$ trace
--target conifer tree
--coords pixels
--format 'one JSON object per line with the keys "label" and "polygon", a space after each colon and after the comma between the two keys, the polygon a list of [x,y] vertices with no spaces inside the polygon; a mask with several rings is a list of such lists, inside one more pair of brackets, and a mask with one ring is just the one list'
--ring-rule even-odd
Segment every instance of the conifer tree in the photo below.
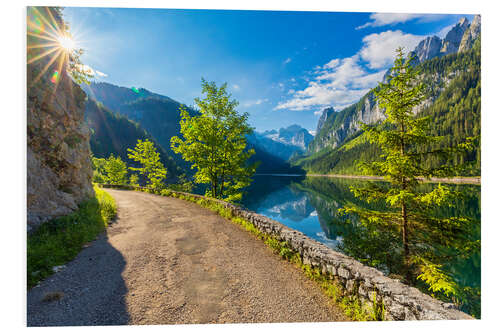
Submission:
{"label": "conifer tree", "polygon": [[354,214],[360,217],[361,223],[378,227],[380,232],[398,235],[401,241],[399,249],[403,262],[405,281],[415,286],[419,281],[424,282],[431,291],[458,300],[461,292],[457,284],[443,268],[448,256],[442,255],[442,248],[450,250],[457,256],[465,256],[467,252],[479,250],[479,242],[469,240],[467,236],[473,224],[472,220],[462,217],[439,218],[432,214],[433,207],[442,206],[451,206],[462,194],[440,184],[426,193],[418,189],[421,177],[449,177],[457,174],[459,168],[446,164],[433,168],[425,168],[422,161],[430,155],[439,155],[450,159],[459,154],[468,152],[474,147],[471,140],[452,148],[424,151],[421,147],[429,147],[431,143],[439,142],[440,138],[428,135],[430,123],[429,117],[417,117],[414,110],[424,99],[424,86],[419,81],[419,71],[412,65],[413,57],[405,59],[402,47],[397,49],[396,59],[385,82],[381,82],[374,91],[380,107],[384,110],[386,118],[382,123],[369,126],[364,124],[364,139],[380,147],[383,153],[380,161],[369,163],[358,163],[364,174],[381,174],[390,184],[371,183],[364,187],[351,187],[351,191],[358,197],[370,203],[379,202],[385,203],[388,207],[388,211],[378,211],[347,204],[340,212]]}

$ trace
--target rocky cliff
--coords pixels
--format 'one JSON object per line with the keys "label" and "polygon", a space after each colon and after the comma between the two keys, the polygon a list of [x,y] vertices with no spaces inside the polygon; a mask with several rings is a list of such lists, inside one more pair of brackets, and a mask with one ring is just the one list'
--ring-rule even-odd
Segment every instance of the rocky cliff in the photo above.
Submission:
{"label": "rocky cliff", "polygon": [[[66,65],[61,59],[49,65],[49,57],[45,57],[27,66],[27,215],[28,231],[32,231],[42,223],[54,217],[68,214],[75,210],[79,203],[93,195],[93,190],[91,182],[92,173],[90,155],[89,138],[90,132],[84,122],[84,105],[86,94],[76,85],[65,71]],[[40,73],[44,74],[37,79]],[[53,75],[57,69],[57,75]]]}

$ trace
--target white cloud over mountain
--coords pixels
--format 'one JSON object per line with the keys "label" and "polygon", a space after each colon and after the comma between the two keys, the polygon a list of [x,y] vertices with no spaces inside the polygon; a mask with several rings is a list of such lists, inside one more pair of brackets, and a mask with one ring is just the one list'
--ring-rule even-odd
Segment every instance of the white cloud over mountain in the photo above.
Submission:
{"label": "white cloud over mountain", "polygon": [[424,36],[420,36],[404,33],[400,30],[390,31],[379,33],[374,33],[366,36],[362,39],[363,45],[357,53],[350,57],[332,59],[322,66],[316,66],[311,76],[307,80],[307,87],[301,90],[294,90],[289,99],[279,103],[274,109],[279,110],[284,109],[294,111],[308,110],[329,105],[334,106],[335,109],[340,110],[356,102],[380,81],[381,81],[388,67],[392,64],[395,54],[395,49],[399,46],[405,47],[406,51],[412,50]]}
{"label": "white cloud over mountain", "polygon": [[393,25],[399,23],[404,23],[411,20],[418,19],[421,21],[430,21],[439,19],[441,15],[431,14],[420,14],[398,13],[374,13],[369,16],[371,20],[363,25],[357,27],[356,30],[361,29],[369,27],[378,27],[388,25]]}
{"label": "white cloud over mountain", "polygon": [[400,46],[404,47],[407,52],[414,49],[425,36],[414,35],[405,33],[400,30],[393,31],[389,30],[381,33],[375,33],[368,35],[363,38],[363,46],[359,53],[362,59],[368,62],[368,67],[371,69],[377,69],[386,67],[392,65],[395,54],[395,49]]}

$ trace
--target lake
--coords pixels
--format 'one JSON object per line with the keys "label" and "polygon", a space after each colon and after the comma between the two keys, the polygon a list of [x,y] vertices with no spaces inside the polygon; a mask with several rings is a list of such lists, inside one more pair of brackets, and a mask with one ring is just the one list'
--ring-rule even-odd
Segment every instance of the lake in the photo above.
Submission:
{"label": "lake", "polygon": [[[393,234],[375,231],[368,232],[356,216],[340,215],[337,210],[347,204],[354,204],[382,211],[386,209],[384,205],[374,206],[357,199],[350,191],[349,186],[361,186],[369,181],[344,178],[256,175],[241,204],[248,209],[276,220],[289,227],[295,229],[335,250],[342,252],[364,263],[378,268],[386,274],[398,277],[401,272],[402,255],[400,249],[400,240]],[[451,275],[464,293],[461,309],[480,318],[480,301],[481,271],[480,248],[468,253],[457,253],[456,249],[439,246],[434,251],[440,255],[446,255],[448,259],[443,267],[444,271]],[[466,236],[469,240],[480,241],[480,185],[468,185],[446,184],[451,188],[460,190],[464,195],[453,208],[436,208],[432,214],[437,217],[468,217],[476,220],[471,230]],[[420,186],[421,190],[429,191],[438,184],[426,183]]]}

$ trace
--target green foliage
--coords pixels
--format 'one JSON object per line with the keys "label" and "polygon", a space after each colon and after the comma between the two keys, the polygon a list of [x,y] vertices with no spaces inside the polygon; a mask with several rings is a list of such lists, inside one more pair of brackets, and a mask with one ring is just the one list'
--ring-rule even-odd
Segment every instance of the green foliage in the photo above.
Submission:
{"label": "green foliage", "polygon": [[[126,116],[113,112],[100,103],[90,98],[86,101],[85,110],[85,118],[92,131],[90,139],[90,145],[93,155],[99,158],[106,158],[110,155],[119,156],[124,161],[128,160],[128,153],[127,148],[135,146],[138,140],[149,140],[154,143],[160,155],[160,160],[167,169],[167,176],[168,180],[172,181],[182,172],[169,154],[165,150],[140,124],[131,120]],[[130,166],[138,167],[139,163],[130,160]]]}
{"label": "green foliage", "polygon": [[183,175],[179,176],[178,180],[176,183],[167,185],[167,188],[174,191],[185,192],[189,193],[192,192],[193,188],[193,182],[188,180],[185,174],[181,174]]}
{"label": "green foliage", "polygon": [[422,162],[425,157],[436,154],[450,157],[471,149],[469,144],[457,148],[439,149],[427,151],[421,148],[440,141],[440,137],[429,135],[429,117],[415,117],[412,110],[425,98],[423,82],[416,82],[420,74],[416,68],[411,65],[413,59],[404,59],[402,49],[398,49],[396,60],[386,83],[381,83],[374,91],[380,106],[385,110],[386,120],[380,125],[364,126],[364,135],[367,141],[380,147],[382,154],[380,160],[369,163],[360,163],[359,166],[365,174],[381,174],[390,182],[390,186],[384,186],[374,183],[360,187],[353,187],[351,190],[355,196],[369,203],[377,202],[386,205],[387,209],[382,211],[350,204],[341,209],[341,213],[353,213],[360,217],[362,225],[369,227],[370,232],[396,238],[399,233],[401,241],[399,249],[395,249],[394,253],[401,253],[406,282],[412,284],[417,284],[415,278],[426,283],[431,291],[441,293],[445,296],[458,295],[458,285],[440,268],[449,256],[438,256],[439,247],[454,248],[458,254],[478,250],[467,237],[472,221],[467,217],[453,218],[432,217],[431,211],[436,207],[451,207],[461,195],[450,188],[440,185],[431,191],[419,191],[417,187],[419,183],[418,176],[439,177],[455,175],[459,166],[447,165],[426,168]]}
{"label": "green foliage", "polygon": [[247,123],[248,113],[240,115],[234,110],[239,103],[235,100],[231,100],[231,95],[227,93],[227,83],[218,88],[214,82],[208,82],[202,79],[202,93],[207,94],[204,99],[195,98],[195,102],[200,110],[198,115],[191,116],[185,107],[180,108],[181,119],[180,123],[182,139],[174,135],[171,140],[171,147],[174,152],[181,154],[184,160],[192,163],[191,169],[197,169],[194,178],[196,183],[204,183],[209,185],[206,195],[216,198],[222,198],[232,201],[240,200],[242,196],[241,190],[250,184],[252,176],[255,172],[256,164],[250,164],[246,161],[255,153],[253,149],[247,149],[246,135],[251,133],[251,129]]}
{"label": "green foliage", "polygon": [[131,174],[129,180],[129,184],[133,186],[139,186],[139,179],[138,175],[134,173],[135,174]]}
{"label": "green foliage", "polygon": [[106,182],[110,184],[127,184],[127,167],[126,162],[122,161],[120,157],[114,157],[112,154],[106,161],[104,168],[106,175]]}
{"label": "green foliage", "polygon": [[93,173],[93,177],[92,181],[95,183],[106,183],[106,174],[105,176],[106,170],[105,172],[106,159],[104,158],[97,158],[93,156],[91,157]]}
{"label": "green foliage", "polygon": [[98,234],[104,230],[110,221],[116,214],[116,205],[113,198],[107,193],[94,185],[95,197],[81,204],[77,211],[69,215],[54,219],[41,225],[33,234],[28,235],[27,244],[27,274],[28,288],[35,286],[38,282],[52,274],[54,266],[62,265],[73,259],[80,251],[84,243],[94,240]]}
{"label": "green foliage", "polygon": [[128,158],[140,163],[141,167],[130,167],[130,170],[137,171],[148,179],[147,186],[154,190],[161,190],[164,186],[163,181],[166,177],[167,172],[160,160],[160,156],[152,142],[148,140],[143,141],[139,139],[134,149],[126,149],[129,151]]}
{"label": "green foliage", "polygon": [[107,159],[101,158],[92,157],[93,178],[93,182],[98,183],[104,183],[116,185],[123,184],[127,184],[127,167],[126,162],[122,161],[120,157],[114,157],[112,153]]}

